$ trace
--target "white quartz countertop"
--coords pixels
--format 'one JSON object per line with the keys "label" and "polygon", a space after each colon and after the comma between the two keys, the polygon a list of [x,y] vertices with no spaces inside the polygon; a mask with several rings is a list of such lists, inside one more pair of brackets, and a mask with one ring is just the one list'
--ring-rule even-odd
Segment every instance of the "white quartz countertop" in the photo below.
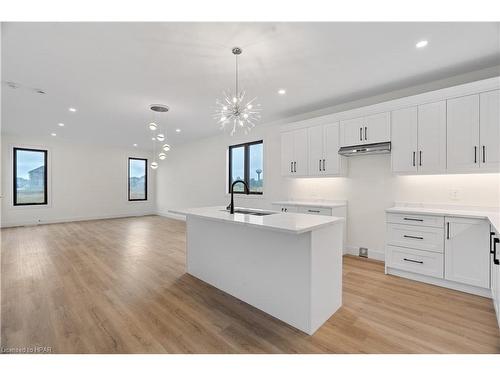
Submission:
{"label": "white quartz countertop", "polygon": [[465,207],[448,207],[444,206],[442,207],[436,206],[429,207],[421,206],[423,207],[411,206],[395,206],[386,210],[387,213],[397,213],[418,214],[438,216],[449,216],[471,218],[488,219],[498,234],[500,231],[500,208],[479,208],[471,207],[470,209]]}
{"label": "white quartz countertop", "polygon": [[[209,220],[221,221],[231,223],[256,227],[264,229],[280,231],[289,233],[300,234],[322,228],[326,226],[344,222],[343,218],[337,217],[314,215],[295,213],[286,213],[276,212],[272,215],[260,216],[239,213],[231,214],[223,206],[205,207],[196,208],[174,209],[168,211],[175,214],[205,218]],[[250,209],[253,211],[266,211],[264,210]],[[236,209],[241,209],[241,207],[236,207]]]}
{"label": "white quartz countertop", "polygon": [[293,200],[289,200],[287,201],[280,201],[272,202],[272,204],[279,205],[287,205],[304,206],[308,206],[326,208],[330,208],[346,206],[348,202],[344,201],[315,201]]}

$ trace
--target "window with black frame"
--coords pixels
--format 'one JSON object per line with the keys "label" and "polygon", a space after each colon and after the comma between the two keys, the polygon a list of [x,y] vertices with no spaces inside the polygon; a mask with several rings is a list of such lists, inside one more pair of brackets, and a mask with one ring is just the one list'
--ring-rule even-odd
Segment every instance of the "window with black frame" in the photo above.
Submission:
{"label": "window with black frame", "polygon": [[13,152],[13,204],[16,206],[39,205],[47,205],[47,150],[14,147]]}
{"label": "window with black frame", "polygon": [[147,200],[147,185],[148,181],[147,168],[147,159],[139,158],[134,158],[130,157],[128,163],[128,201],[143,201]]}
{"label": "window with black frame", "polygon": [[[263,140],[235,145],[229,146],[229,176],[228,180],[229,182],[228,191],[230,191],[232,183],[237,180],[241,180],[247,183],[250,194],[263,194],[264,173],[263,170]],[[234,193],[244,193],[244,188],[243,184],[236,184],[234,188]]]}

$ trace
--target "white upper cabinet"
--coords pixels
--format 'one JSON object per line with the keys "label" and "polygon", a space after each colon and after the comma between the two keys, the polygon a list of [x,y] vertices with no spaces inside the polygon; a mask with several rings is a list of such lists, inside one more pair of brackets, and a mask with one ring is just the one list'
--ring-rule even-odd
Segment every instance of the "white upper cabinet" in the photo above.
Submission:
{"label": "white upper cabinet", "polygon": [[377,114],[365,117],[364,132],[364,139],[365,143],[373,143],[386,142],[390,141],[390,128],[391,130],[390,114],[388,111],[383,113]]}
{"label": "white upper cabinet", "polygon": [[293,131],[285,132],[281,133],[281,171],[283,176],[303,176],[307,175],[308,167],[308,144],[307,129],[301,129]]}
{"label": "white upper cabinet", "polygon": [[446,173],[446,101],[438,101],[440,102],[431,103],[418,106],[418,171],[421,173]]}
{"label": "white upper cabinet", "polygon": [[479,95],[472,95],[447,100],[447,172],[470,172],[479,171],[480,160],[479,139]]}
{"label": "white upper cabinet", "polygon": [[293,132],[285,132],[281,133],[281,174],[284,176],[288,176],[293,174]]}
{"label": "white upper cabinet", "polygon": [[339,124],[337,121],[336,123],[325,125],[324,130],[324,136],[323,151],[324,155],[323,170],[326,175],[340,175],[345,174],[347,166],[346,165],[346,160],[338,154],[340,146],[339,138],[340,136]]}
{"label": "white upper cabinet", "polygon": [[494,91],[486,92],[480,94],[480,127],[479,131],[480,139],[479,151],[480,166],[481,170],[485,170],[499,172],[500,168],[500,93],[499,89]]}
{"label": "white upper cabinet", "polygon": [[392,169],[394,173],[446,173],[446,101],[436,102],[398,110],[392,112],[392,118],[391,151]]}
{"label": "white upper cabinet", "polygon": [[308,128],[308,145],[309,153],[308,157],[309,163],[309,176],[333,176],[342,174],[344,172],[345,162],[338,154],[339,146],[339,123],[337,122],[332,124],[316,126]]}
{"label": "white upper cabinet", "polygon": [[487,220],[450,217],[445,217],[445,279],[466,284],[485,288],[489,288],[490,284],[490,262],[489,239],[490,226]]}
{"label": "white upper cabinet", "polygon": [[324,128],[323,126],[315,126],[308,129],[308,138],[309,158],[308,156],[309,164],[309,176],[319,176],[323,174],[323,164],[324,154],[323,150]]}
{"label": "white upper cabinet", "polygon": [[398,110],[392,112],[391,143],[391,155],[392,171],[395,173],[417,173],[417,106]]}
{"label": "white upper cabinet", "polygon": [[340,136],[341,146],[350,146],[354,145],[376,143],[390,141],[390,131],[391,125],[389,112],[386,112],[377,114],[353,119],[340,121]]}
{"label": "white upper cabinet", "polygon": [[340,121],[340,136],[341,146],[348,146],[357,145],[363,143],[363,129],[364,123],[363,118],[357,118],[353,119]]}

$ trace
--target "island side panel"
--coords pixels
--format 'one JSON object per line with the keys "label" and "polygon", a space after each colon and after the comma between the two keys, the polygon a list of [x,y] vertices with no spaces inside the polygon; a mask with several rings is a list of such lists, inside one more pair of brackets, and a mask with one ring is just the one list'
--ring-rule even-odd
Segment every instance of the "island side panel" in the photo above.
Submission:
{"label": "island side panel", "polygon": [[339,222],[332,225],[313,231],[311,238],[312,255],[311,262],[311,313],[310,334],[312,334],[332,316],[340,307],[342,303],[342,266],[343,244],[343,222]]}
{"label": "island side panel", "polygon": [[294,234],[230,223],[209,220],[188,215],[187,222],[187,265],[188,273],[249,304],[305,332],[309,332],[310,322],[310,243],[310,232],[302,234]]}

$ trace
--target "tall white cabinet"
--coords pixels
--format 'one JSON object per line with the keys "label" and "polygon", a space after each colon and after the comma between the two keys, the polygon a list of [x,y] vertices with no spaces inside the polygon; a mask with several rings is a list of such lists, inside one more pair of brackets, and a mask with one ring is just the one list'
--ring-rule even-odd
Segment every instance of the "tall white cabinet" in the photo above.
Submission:
{"label": "tall white cabinet", "polygon": [[396,173],[446,173],[446,101],[440,101],[438,102],[425,104],[397,110],[392,112],[392,132],[391,136],[392,144],[392,170]]}
{"label": "tall white cabinet", "polygon": [[449,172],[476,172],[499,171],[500,163],[500,109],[500,100],[499,89],[487,92],[447,100],[447,166]]}

